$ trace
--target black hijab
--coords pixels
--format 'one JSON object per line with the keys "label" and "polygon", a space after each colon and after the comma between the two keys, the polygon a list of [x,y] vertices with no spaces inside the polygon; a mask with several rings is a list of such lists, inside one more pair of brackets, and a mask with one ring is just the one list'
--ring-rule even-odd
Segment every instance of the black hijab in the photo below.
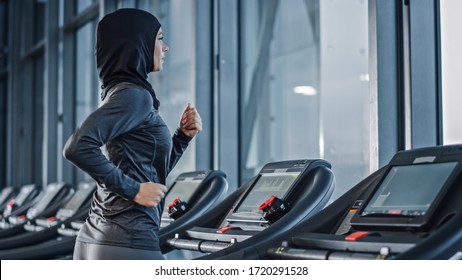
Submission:
{"label": "black hijab", "polygon": [[112,13],[108,14],[98,23],[96,41],[96,59],[99,76],[103,85],[102,100],[106,95],[107,91],[114,86],[122,82],[129,82],[140,86],[146,89],[150,92],[154,102],[154,106],[157,110],[160,103],[156,97],[154,90],[147,79],[149,73],[153,71],[154,63],[153,59],[155,42],[156,37],[161,25],[155,16],[146,11],[135,9],[120,9]]}

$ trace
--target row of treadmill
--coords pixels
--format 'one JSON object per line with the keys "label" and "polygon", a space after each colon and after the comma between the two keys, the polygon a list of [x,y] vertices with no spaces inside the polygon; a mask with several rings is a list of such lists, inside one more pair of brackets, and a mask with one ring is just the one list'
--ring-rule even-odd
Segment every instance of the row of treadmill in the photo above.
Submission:
{"label": "row of treadmill", "polygon": [[[307,159],[272,162],[265,165],[256,176],[230,193],[225,173],[215,170],[183,173],[171,184],[166,195],[160,230],[160,246],[167,259],[238,259],[261,260],[282,259],[335,260],[378,259],[382,260],[399,259],[462,259],[462,145],[449,145],[415,149],[398,152],[387,165],[371,174],[338,198],[330,201],[335,185],[335,178],[330,162],[320,159]],[[95,182],[85,182],[75,187],[65,183],[54,183],[42,188],[35,185],[27,185],[17,189],[5,187],[0,194],[0,259],[71,259],[76,236],[87,216],[96,186]]]}

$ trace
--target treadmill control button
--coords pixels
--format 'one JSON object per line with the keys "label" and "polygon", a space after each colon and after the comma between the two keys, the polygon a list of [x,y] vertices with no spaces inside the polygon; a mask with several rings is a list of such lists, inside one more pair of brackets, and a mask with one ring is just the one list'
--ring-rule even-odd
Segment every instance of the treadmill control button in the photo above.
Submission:
{"label": "treadmill control button", "polygon": [[356,208],[357,209],[361,207],[363,203],[363,200],[358,200],[353,204],[352,208]]}
{"label": "treadmill control button", "polygon": [[273,195],[267,200],[260,205],[259,210],[263,211],[263,218],[269,222],[271,224],[272,224],[287,213],[289,209],[289,208],[286,202],[279,198]]}
{"label": "treadmill control button", "polygon": [[264,202],[259,206],[259,210],[265,210],[265,209],[273,204],[275,199],[276,199],[276,195],[275,197],[274,195],[269,198],[269,199]]}
{"label": "treadmill control button", "polygon": [[10,215],[13,211],[14,210],[18,207],[15,200],[13,199],[14,200],[10,200],[7,204],[5,209],[3,213],[3,216],[6,217]]}
{"label": "treadmill control button", "polygon": [[170,208],[174,206],[180,199],[180,197],[178,197],[174,199],[168,206],[168,208]]}
{"label": "treadmill control button", "polygon": [[182,216],[183,215],[189,210],[189,206],[186,202],[181,200],[180,197],[176,197],[168,206],[168,213],[171,218],[175,220]]}
{"label": "treadmill control button", "polygon": [[350,241],[357,241],[364,237],[365,236],[369,235],[370,232],[366,231],[359,231],[352,233],[346,236],[345,239],[345,240]]}
{"label": "treadmill control button", "polygon": [[233,226],[228,226],[221,228],[216,231],[216,233],[220,233],[222,234],[234,228]]}
{"label": "treadmill control button", "polygon": [[15,204],[15,200],[13,199],[14,200],[10,200],[7,204],[8,207],[13,207]]}

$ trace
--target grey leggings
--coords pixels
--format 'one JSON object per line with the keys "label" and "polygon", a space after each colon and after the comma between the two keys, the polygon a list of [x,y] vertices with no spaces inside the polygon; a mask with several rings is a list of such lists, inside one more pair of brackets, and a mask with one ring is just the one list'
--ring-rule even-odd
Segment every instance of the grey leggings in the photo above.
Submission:
{"label": "grey leggings", "polygon": [[73,259],[76,260],[164,260],[164,257],[160,251],[154,251],[114,246],[103,245],[93,244],[76,241],[74,249]]}

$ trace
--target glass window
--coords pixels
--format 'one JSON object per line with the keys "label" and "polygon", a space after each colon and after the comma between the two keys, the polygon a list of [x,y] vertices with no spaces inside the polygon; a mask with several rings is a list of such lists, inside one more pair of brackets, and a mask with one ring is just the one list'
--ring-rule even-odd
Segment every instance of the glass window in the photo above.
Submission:
{"label": "glass window", "polygon": [[[75,127],[79,126],[86,118],[89,115],[98,107],[100,98],[98,84],[98,75],[96,72],[96,61],[94,48],[95,44],[95,39],[96,21],[92,21],[77,30],[76,37],[76,77],[76,88],[75,121],[76,119]],[[85,173],[85,178],[80,178],[79,181],[90,178]]]}
{"label": "glass window", "polygon": [[36,0],[34,4],[34,31],[33,35],[34,43],[36,43],[44,39],[45,35],[45,13],[46,1],[44,0]]}
{"label": "glass window", "polygon": [[[160,105],[159,112],[173,134],[176,129],[182,113],[188,102],[194,105],[195,99],[195,40],[194,42],[195,34],[194,14],[195,1],[172,0],[170,1],[154,1],[151,12],[157,17],[161,23],[165,41],[169,47],[169,51],[166,56],[163,70],[160,72],[150,73],[150,80],[160,101]],[[170,175],[167,181],[171,182],[179,173],[195,170],[195,141],[193,140],[177,165]],[[146,3],[141,7],[146,8]]]}
{"label": "glass window", "polygon": [[440,0],[441,18],[441,58],[442,78],[443,136],[444,144],[449,144],[462,143],[462,131],[460,128],[460,121],[462,118],[462,112],[459,105],[462,104],[462,96],[459,92],[462,87],[462,81],[459,74],[462,73],[462,56],[460,52],[462,45],[462,39],[459,35],[462,27],[462,20],[460,20],[460,14],[462,11],[462,1]]}
{"label": "glass window", "polygon": [[76,14],[78,14],[83,11],[87,8],[93,4],[93,2],[96,2],[96,0],[77,0],[76,3]]}
{"label": "glass window", "polygon": [[33,89],[34,91],[32,95],[33,100],[32,113],[33,118],[32,135],[32,139],[35,139],[31,143],[33,155],[32,156],[32,162],[30,166],[33,171],[33,177],[35,182],[42,182],[42,164],[44,121],[44,78],[45,60],[44,53],[41,53],[40,56],[36,57],[33,61],[34,72],[33,76],[34,84]]}
{"label": "glass window", "polygon": [[3,160],[0,160],[0,186],[3,187],[6,183],[6,173],[5,175],[6,167],[6,158],[7,128],[6,116],[7,108],[7,81],[6,77],[0,76],[0,109],[2,113],[0,115],[0,158]]}
{"label": "glass window", "polygon": [[76,44],[78,45],[76,49],[76,75],[76,126],[80,125],[86,117],[98,107],[99,101],[98,80],[98,76],[96,72],[96,65],[94,48],[95,42],[95,34],[96,22],[89,22],[77,31]]}
{"label": "glass window", "polygon": [[367,1],[350,0],[312,1],[297,0],[281,1],[249,0],[241,2],[241,13],[242,23],[240,31],[241,41],[240,55],[241,95],[240,101],[241,111],[241,181],[246,181],[268,162],[282,160],[324,158],[332,164],[337,181],[333,200],[371,173],[371,127],[368,65],[369,61],[368,48],[368,10]]}
{"label": "glass window", "polygon": [[[63,170],[63,164],[64,158],[61,154],[63,150],[65,140],[63,136],[63,130],[64,126],[63,117],[64,113],[63,94],[63,49],[64,45],[61,40],[58,44],[58,56],[57,54],[58,62],[58,76],[57,82],[58,88],[56,97],[57,99],[57,112],[58,116],[57,123],[57,135],[56,141],[58,153],[57,162],[57,181],[64,181],[63,176],[64,175]],[[60,25],[62,25],[61,18],[60,20]],[[64,9],[60,8],[60,12]]]}
{"label": "glass window", "polygon": [[136,6],[135,0],[122,0],[118,2],[118,8],[132,8]]}
{"label": "glass window", "polygon": [[4,1],[0,3],[0,160],[0,182],[0,186],[3,187],[6,183],[6,151],[7,129],[7,114],[8,74],[7,70],[8,64],[7,54],[8,38],[8,2]]}

